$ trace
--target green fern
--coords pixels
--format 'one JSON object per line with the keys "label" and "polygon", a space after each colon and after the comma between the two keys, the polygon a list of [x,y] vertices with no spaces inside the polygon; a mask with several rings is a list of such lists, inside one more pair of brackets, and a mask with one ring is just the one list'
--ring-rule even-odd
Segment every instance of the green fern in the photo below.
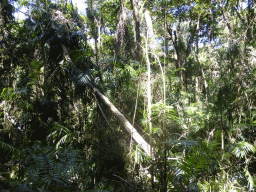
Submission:
{"label": "green fern", "polygon": [[74,150],[70,147],[64,150],[57,152],[53,148],[49,146],[47,147],[43,147],[39,145],[35,145],[30,149],[24,151],[27,157],[24,161],[25,169],[25,173],[24,177],[25,178],[25,183],[32,183],[32,188],[37,187],[43,187],[43,189],[67,189],[70,187],[72,178],[75,178],[75,176],[80,174],[83,169],[81,158],[79,155],[78,151]]}
{"label": "green fern", "polygon": [[22,152],[20,150],[14,147],[13,146],[2,141],[0,141],[0,145],[2,149],[3,147],[3,149],[8,151],[14,154],[13,155],[13,156],[16,155],[20,154]]}

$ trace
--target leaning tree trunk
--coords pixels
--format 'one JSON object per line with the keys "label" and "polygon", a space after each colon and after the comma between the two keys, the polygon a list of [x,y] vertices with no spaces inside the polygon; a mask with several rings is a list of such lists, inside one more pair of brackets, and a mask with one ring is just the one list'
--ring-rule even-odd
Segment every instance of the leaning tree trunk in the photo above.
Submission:
{"label": "leaning tree trunk", "polygon": [[123,125],[128,132],[131,133],[133,138],[141,147],[147,154],[148,155],[150,155],[150,146],[145,140],[130,123],[120,111],[115,107],[113,103],[110,102],[108,98],[103,95],[98,89],[94,87],[91,83],[87,82],[86,84],[93,92],[94,93],[107,105],[112,112],[119,120]]}
{"label": "leaning tree trunk", "polygon": [[[88,87],[93,91],[93,93],[97,95],[110,109],[113,113],[120,121],[128,132],[132,134],[132,138],[138,143],[145,152],[146,154],[150,156],[150,150],[151,146],[146,141],[131,124],[119,110],[115,107],[113,103],[111,103],[107,97],[106,97],[96,88],[89,82],[87,82],[86,85]],[[63,51],[65,59],[69,62],[72,63],[72,60],[65,45],[62,44]]]}

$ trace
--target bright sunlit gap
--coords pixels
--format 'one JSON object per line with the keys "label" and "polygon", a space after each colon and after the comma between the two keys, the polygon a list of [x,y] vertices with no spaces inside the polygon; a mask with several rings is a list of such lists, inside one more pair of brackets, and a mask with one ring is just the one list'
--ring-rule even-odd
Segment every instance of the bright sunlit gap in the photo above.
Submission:
{"label": "bright sunlit gap", "polygon": [[[15,2],[13,3],[15,8],[17,9],[15,13],[14,14],[15,19],[20,20],[24,20],[27,16],[23,13],[27,13],[27,7],[23,6],[18,9],[19,3]],[[80,14],[85,14],[87,6],[87,4],[86,0],[68,0],[68,3],[73,3],[73,5],[77,7]],[[55,3],[55,0],[50,1],[54,3]]]}

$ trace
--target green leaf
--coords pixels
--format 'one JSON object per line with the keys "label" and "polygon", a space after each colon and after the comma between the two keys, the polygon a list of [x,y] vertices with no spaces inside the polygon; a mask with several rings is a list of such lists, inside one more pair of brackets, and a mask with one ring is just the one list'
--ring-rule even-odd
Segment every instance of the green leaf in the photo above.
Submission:
{"label": "green leaf", "polygon": [[17,2],[20,3],[20,7],[28,4],[28,0],[21,0]]}

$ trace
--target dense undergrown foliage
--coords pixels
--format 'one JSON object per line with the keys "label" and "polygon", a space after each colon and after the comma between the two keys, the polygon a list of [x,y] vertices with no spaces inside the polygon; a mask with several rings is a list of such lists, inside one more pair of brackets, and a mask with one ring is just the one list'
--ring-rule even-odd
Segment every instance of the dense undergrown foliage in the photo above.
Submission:
{"label": "dense undergrown foliage", "polygon": [[[47,0],[17,1],[2,0],[0,6],[0,191],[183,191],[254,191],[256,187],[256,166],[255,155],[256,149],[255,88],[256,84],[255,13],[255,4],[252,0],[226,1],[195,1],[185,0],[177,1],[111,0],[87,1],[87,7],[84,13],[70,1],[64,0],[51,2]],[[22,11],[21,7],[26,7],[25,19],[19,20],[14,18],[13,13]]]}

